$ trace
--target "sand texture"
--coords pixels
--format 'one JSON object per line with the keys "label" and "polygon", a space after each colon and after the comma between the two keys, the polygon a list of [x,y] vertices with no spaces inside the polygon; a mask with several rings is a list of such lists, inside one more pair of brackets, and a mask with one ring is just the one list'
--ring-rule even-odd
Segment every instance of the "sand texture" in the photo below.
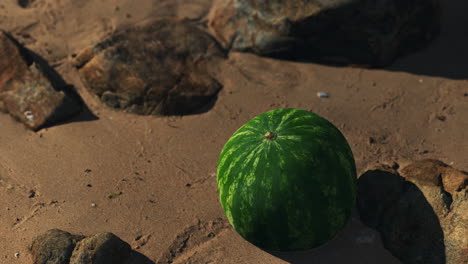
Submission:
{"label": "sand texture", "polygon": [[[205,263],[240,264],[321,263],[397,264],[401,262],[384,248],[379,233],[363,224],[355,210],[346,228],[332,241],[313,251],[293,253],[266,252],[248,243],[234,231],[227,221],[218,199],[216,188],[216,165],[222,147],[235,130],[256,115],[275,108],[290,107],[313,111],[335,124],[348,140],[355,156],[358,176],[376,164],[397,162],[402,167],[416,160],[428,158],[440,160],[459,170],[468,171],[468,33],[467,3],[463,0],[445,0],[441,34],[427,48],[398,59],[388,68],[338,67],[310,62],[297,62],[263,57],[250,53],[230,52],[225,59],[211,65],[209,71],[223,87],[209,107],[195,114],[180,116],[146,116],[110,110],[86,89],[77,70],[72,63],[77,53],[109,36],[116,30],[150,18],[169,16],[187,17],[206,25],[212,0],[35,0],[23,8],[14,0],[0,1],[0,28],[11,33],[24,46],[40,55],[69,84],[74,86],[86,104],[88,109],[69,120],[33,132],[7,114],[0,113],[0,264],[31,263],[28,247],[34,237],[54,228],[85,236],[110,231],[130,244],[140,255],[132,257],[132,263]],[[318,98],[317,92],[328,92],[329,98]]]}

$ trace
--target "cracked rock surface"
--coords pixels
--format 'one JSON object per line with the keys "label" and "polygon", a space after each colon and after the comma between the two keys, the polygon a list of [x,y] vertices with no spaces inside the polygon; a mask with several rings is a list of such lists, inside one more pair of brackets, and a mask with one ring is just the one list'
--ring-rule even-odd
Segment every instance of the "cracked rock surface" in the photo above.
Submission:
{"label": "cracked rock surface", "polygon": [[113,109],[143,115],[179,115],[188,114],[198,111],[214,98],[222,86],[208,71],[209,64],[213,61],[224,57],[223,51],[216,41],[209,35],[187,20],[172,18],[167,19],[152,19],[118,32],[91,48],[83,50],[77,57],[73,64],[77,67],[85,85],[91,93],[97,96],[100,101]]}

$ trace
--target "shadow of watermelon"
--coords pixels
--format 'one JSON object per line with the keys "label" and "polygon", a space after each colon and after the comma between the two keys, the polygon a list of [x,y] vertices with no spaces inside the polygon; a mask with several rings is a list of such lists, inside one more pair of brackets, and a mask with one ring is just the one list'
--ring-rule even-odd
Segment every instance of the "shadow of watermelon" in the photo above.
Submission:
{"label": "shadow of watermelon", "polygon": [[446,259],[443,232],[439,220],[432,207],[417,186],[397,174],[382,170],[369,170],[358,179],[358,188],[357,205],[347,225],[334,239],[319,247],[308,251],[286,252],[265,251],[289,263],[298,264],[312,263],[317,264],[335,263],[384,264],[411,263],[446,264]]}
{"label": "shadow of watermelon", "polygon": [[266,252],[280,259],[293,264],[308,264],[312,263],[317,264],[346,263],[373,264],[377,263],[382,264],[400,264],[402,263],[387,250],[383,246],[378,233],[374,230],[364,225],[359,218],[358,211],[354,209],[350,219],[344,229],[337,234],[332,240],[317,248],[305,251],[299,251],[283,252],[264,250]]}

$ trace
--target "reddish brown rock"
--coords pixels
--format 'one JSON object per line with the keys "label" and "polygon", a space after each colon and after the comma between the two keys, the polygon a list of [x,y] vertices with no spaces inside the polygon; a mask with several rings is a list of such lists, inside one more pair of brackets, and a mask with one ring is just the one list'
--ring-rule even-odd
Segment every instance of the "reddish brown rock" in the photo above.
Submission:
{"label": "reddish brown rock", "polygon": [[107,39],[79,53],[74,62],[86,87],[104,103],[114,109],[144,115],[170,115],[189,114],[200,109],[213,99],[221,88],[221,84],[211,75],[208,69],[210,63],[225,56],[224,52],[218,44],[210,35],[199,29],[188,21],[179,19],[158,19],[146,21],[133,27],[118,32]]}
{"label": "reddish brown rock", "polygon": [[214,35],[224,47],[238,51],[253,52],[257,54],[269,56],[277,56],[301,60],[308,59],[334,63],[357,64],[363,64],[375,66],[385,66],[389,64],[399,55],[405,54],[426,45],[438,33],[440,24],[439,18],[440,14],[439,0],[386,0],[372,1],[350,0],[272,0],[268,1],[248,0],[228,0],[218,2],[212,9],[209,20],[209,26]]}
{"label": "reddish brown rock", "polygon": [[365,173],[358,179],[358,192],[357,205],[361,219],[365,224],[379,231],[386,248],[406,264],[465,263],[468,259],[468,200],[467,191],[468,175],[436,160],[421,160],[413,163],[401,170],[401,175],[394,169],[388,166],[380,166]]}
{"label": "reddish brown rock", "polygon": [[45,125],[49,125],[67,118],[80,111],[82,106],[81,100],[49,66],[36,55],[23,47],[6,32],[0,31],[0,110],[9,114],[16,119],[23,123],[29,128],[33,130],[37,130]]}

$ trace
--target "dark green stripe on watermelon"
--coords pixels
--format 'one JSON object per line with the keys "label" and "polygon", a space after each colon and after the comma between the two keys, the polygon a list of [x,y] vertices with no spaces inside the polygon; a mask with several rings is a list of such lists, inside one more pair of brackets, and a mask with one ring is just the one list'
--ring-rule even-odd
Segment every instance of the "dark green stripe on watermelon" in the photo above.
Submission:
{"label": "dark green stripe on watermelon", "polygon": [[221,152],[217,170],[217,179],[220,201],[228,219],[238,233],[251,243],[262,248],[273,250],[302,250],[316,247],[326,242],[335,236],[337,232],[343,228],[349,218],[354,202],[356,190],[356,170],[352,152],[346,140],[339,130],[328,121],[313,113],[303,110],[286,108],[269,111],[256,117],[237,130],[227,142]]}

